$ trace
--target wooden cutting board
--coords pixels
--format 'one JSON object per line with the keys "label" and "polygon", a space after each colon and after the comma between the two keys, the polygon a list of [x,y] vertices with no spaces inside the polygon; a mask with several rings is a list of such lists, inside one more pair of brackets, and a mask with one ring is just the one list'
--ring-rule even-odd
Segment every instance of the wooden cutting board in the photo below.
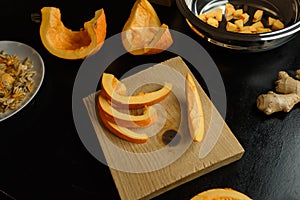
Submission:
{"label": "wooden cutting board", "polygon": [[[109,132],[102,123],[97,114],[95,107],[95,94],[84,99],[87,109],[116,186],[122,200],[150,199],[184,183],[235,161],[242,157],[244,150],[211,101],[197,81],[197,86],[202,102],[204,111],[206,136],[205,137],[203,143],[192,142],[188,131],[185,94],[184,89],[184,84],[185,74],[190,71],[181,57],[175,57],[162,63],[158,64],[122,79],[128,90],[129,94],[152,91],[159,88],[165,81],[173,84],[172,92],[166,99],[155,105],[158,111],[158,119],[156,123],[146,128],[138,128],[134,131],[147,133],[150,137],[149,141],[143,144],[135,144],[121,139]],[[215,144],[212,150],[208,149],[208,143]],[[200,155],[200,149],[202,153],[207,150],[204,157]],[[171,141],[172,135],[167,133],[177,133]],[[168,142],[165,138],[169,138]]]}

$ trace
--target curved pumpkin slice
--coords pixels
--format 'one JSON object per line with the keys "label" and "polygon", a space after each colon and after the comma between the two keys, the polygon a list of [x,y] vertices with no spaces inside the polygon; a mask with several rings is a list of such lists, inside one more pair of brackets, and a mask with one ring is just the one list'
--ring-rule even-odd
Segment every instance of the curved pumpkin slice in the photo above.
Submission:
{"label": "curved pumpkin slice", "polygon": [[238,191],[234,190],[230,188],[215,188],[217,189],[212,189],[202,192],[191,198],[191,200],[219,200],[223,199],[230,200],[252,200],[251,198],[244,194]]}
{"label": "curved pumpkin slice", "polygon": [[130,142],[137,143],[143,143],[147,142],[149,138],[146,134],[142,133],[137,133],[125,127],[117,126],[119,125],[110,122],[106,119],[103,112],[100,112],[100,117],[102,121],[109,131],[121,138]]}
{"label": "curved pumpkin slice", "polygon": [[165,83],[165,85],[160,89],[156,91],[137,95],[133,96],[129,96],[121,95],[115,92],[113,86],[112,82],[114,81],[114,75],[107,73],[103,73],[102,78],[102,88],[107,99],[111,101],[113,103],[119,106],[122,106],[130,108],[144,108],[145,106],[149,106],[159,102],[160,101],[167,97],[169,93],[170,93],[172,88],[172,84],[170,83]]}
{"label": "curved pumpkin slice", "polygon": [[106,98],[101,94],[102,92],[98,95],[98,100],[97,104],[100,112],[103,112],[105,117],[107,120],[120,126],[127,127],[143,127],[151,125],[157,118],[157,113],[155,108],[150,106],[146,108],[143,114],[141,115],[132,115],[118,111],[109,103],[108,102]]}
{"label": "curved pumpkin slice", "polygon": [[122,33],[122,42],[125,49],[130,53],[134,55],[144,55],[160,53],[168,48],[172,45],[173,41],[172,37],[166,24],[161,24],[156,12],[150,3],[146,0],[137,0],[134,5],[128,18],[123,28]]}
{"label": "curved pumpkin slice", "polygon": [[188,123],[189,129],[191,136],[193,139],[193,141],[200,142],[203,140],[204,134],[204,117],[202,105],[198,91],[194,81],[192,77],[188,72],[186,75],[185,89],[187,104],[188,119]]}
{"label": "curved pumpkin slice", "polygon": [[115,77],[114,76],[112,83],[112,87],[114,88],[115,92],[121,95],[126,95],[127,91],[127,89],[125,85]]}
{"label": "curved pumpkin slice", "polygon": [[106,17],[103,9],[100,9],[95,12],[95,16],[89,21],[85,22],[83,29],[77,31],[73,31],[65,26],[61,20],[61,14],[59,9],[54,7],[43,7],[41,10],[42,18],[40,28],[40,34],[41,40],[46,49],[52,54],[58,57],[71,60],[78,59],[82,59],[97,52],[102,46],[104,42],[106,35]]}

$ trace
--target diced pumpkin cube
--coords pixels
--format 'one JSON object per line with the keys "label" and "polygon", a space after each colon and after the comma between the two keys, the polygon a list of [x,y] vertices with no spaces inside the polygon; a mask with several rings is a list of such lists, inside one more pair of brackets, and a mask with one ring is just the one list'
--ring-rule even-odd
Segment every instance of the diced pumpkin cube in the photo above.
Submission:
{"label": "diced pumpkin cube", "polygon": [[225,8],[225,17],[227,21],[229,21],[233,18],[233,14],[235,10],[234,6],[232,4],[228,3],[226,3]]}
{"label": "diced pumpkin cube", "polygon": [[247,23],[249,19],[249,15],[247,13],[243,13],[240,17],[240,19],[243,19],[243,23],[246,24]]}
{"label": "diced pumpkin cube", "polygon": [[234,23],[238,28],[239,29],[241,29],[242,28],[244,24],[242,19],[237,19],[239,20],[235,20]]}
{"label": "diced pumpkin cube", "polygon": [[216,11],[210,11],[206,13],[207,20],[209,18],[215,18],[216,16]]}
{"label": "diced pumpkin cube", "polygon": [[239,32],[242,33],[255,33],[257,31],[256,28],[255,28],[251,26],[243,26],[240,30]]}
{"label": "diced pumpkin cube", "polygon": [[249,29],[252,33],[256,33],[257,31],[257,27],[256,27],[252,25],[248,27],[250,28]]}
{"label": "diced pumpkin cube", "polygon": [[238,30],[237,24],[236,26],[235,24],[231,22],[227,22],[226,26],[226,30],[232,32],[237,32]]}
{"label": "diced pumpkin cube", "polygon": [[207,21],[207,23],[212,26],[218,28],[219,24],[219,23],[216,19],[211,17],[212,18],[208,18]]}
{"label": "diced pumpkin cube", "polygon": [[233,18],[235,19],[239,19],[240,17],[243,13],[243,9],[238,9],[234,11],[233,14]]}
{"label": "diced pumpkin cube", "polygon": [[254,14],[253,18],[253,22],[257,22],[261,20],[263,15],[263,10],[256,10],[256,12]]}
{"label": "diced pumpkin cube", "polygon": [[275,20],[272,26],[272,30],[279,30],[283,28],[284,28],[284,24],[278,19],[276,20]]}
{"label": "diced pumpkin cube", "polygon": [[260,28],[264,28],[264,26],[261,21],[259,21],[254,23],[250,26],[257,28],[255,29]]}
{"label": "diced pumpkin cube", "polygon": [[201,13],[203,14],[199,14],[198,17],[198,18],[204,22],[207,22],[207,17],[205,13]]}
{"label": "diced pumpkin cube", "polygon": [[272,24],[277,20],[275,18],[269,17],[268,18],[267,25],[270,26],[274,25]]}
{"label": "diced pumpkin cube", "polygon": [[222,21],[223,11],[221,8],[217,8],[216,10],[216,14],[215,18],[220,22]]}

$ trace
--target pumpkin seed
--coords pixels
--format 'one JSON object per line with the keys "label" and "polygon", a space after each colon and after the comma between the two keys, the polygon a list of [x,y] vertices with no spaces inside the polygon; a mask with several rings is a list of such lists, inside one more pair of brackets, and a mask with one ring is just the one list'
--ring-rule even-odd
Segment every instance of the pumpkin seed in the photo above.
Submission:
{"label": "pumpkin seed", "polygon": [[33,77],[36,75],[36,71],[32,70],[33,66],[33,61],[27,57],[22,60],[17,55],[13,55],[7,54],[3,49],[0,52],[0,114],[4,113],[9,110],[13,110],[20,107],[27,96],[32,90],[34,85],[34,81]]}

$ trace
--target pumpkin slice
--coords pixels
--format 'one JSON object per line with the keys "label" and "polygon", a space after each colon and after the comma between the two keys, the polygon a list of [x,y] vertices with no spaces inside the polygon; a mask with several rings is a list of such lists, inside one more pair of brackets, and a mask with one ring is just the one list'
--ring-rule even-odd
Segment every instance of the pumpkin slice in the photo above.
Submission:
{"label": "pumpkin slice", "polygon": [[112,87],[113,87],[115,92],[121,95],[126,95],[127,91],[127,89],[125,85],[115,77],[114,76],[112,83]]}
{"label": "pumpkin slice", "polygon": [[144,143],[148,141],[149,137],[144,133],[137,133],[125,127],[118,126],[118,125],[108,121],[105,116],[103,112],[98,112],[100,113],[100,117],[102,121],[108,130],[112,133],[121,138],[130,142],[137,143]]}
{"label": "pumpkin slice", "polygon": [[204,117],[202,105],[198,91],[194,81],[192,77],[188,72],[186,75],[185,88],[187,105],[188,121],[189,130],[192,138],[193,138],[193,141],[200,142],[203,140],[204,134]]}
{"label": "pumpkin slice", "polygon": [[127,127],[143,127],[151,125],[157,118],[157,113],[155,108],[150,106],[145,108],[145,109],[142,115],[133,115],[121,112],[114,108],[111,103],[109,103],[102,93],[102,90],[98,96],[98,100],[97,104],[100,112],[103,112],[104,115],[107,120],[120,126]]}
{"label": "pumpkin slice", "polygon": [[104,9],[100,9],[95,12],[95,16],[89,21],[84,22],[83,28],[78,31],[74,31],[66,27],[61,20],[61,13],[59,8],[53,7],[43,7],[41,10],[41,16],[42,16],[40,28],[40,34],[41,40],[46,49],[52,54],[56,56],[61,58],[73,60],[78,59],[82,59],[97,52],[102,46],[104,42],[106,35],[106,27],[107,27],[105,14]]}
{"label": "pumpkin slice", "polygon": [[163,87],[156,91],[151,92],[142,94],[129,96],[125,95],[121,95],[114,91],[114,88],[112,83],[115,79],[115,75],[107,73],[103,73],[102,78],[102,82],[101,82],[105,97],[115,104],[122,107],[133,108],[143,108],[157,103],[166,98],[171,91],[172,87],[172,83],[166,83]]}
{"label": "pumpkin slice", "polygon": [[146,0],[136,0],[131,10],[131,12],[123,28],[122,33],[122,42],[125,49],[130,53],[134,55],[147,55],[160,53],[168,48],[173,44],[173,40],[168,27],[166,24],[161,24],[160,20],[156,12],[150,3]]}
{"label": "pumpkin slice", "polygon": [[202,192],[191,198],[191,200],[230,200],[252,200],[251,198],[244,194],[238,191],[234,190],[230,188],[215,188],[217,189],[212,189]]}

